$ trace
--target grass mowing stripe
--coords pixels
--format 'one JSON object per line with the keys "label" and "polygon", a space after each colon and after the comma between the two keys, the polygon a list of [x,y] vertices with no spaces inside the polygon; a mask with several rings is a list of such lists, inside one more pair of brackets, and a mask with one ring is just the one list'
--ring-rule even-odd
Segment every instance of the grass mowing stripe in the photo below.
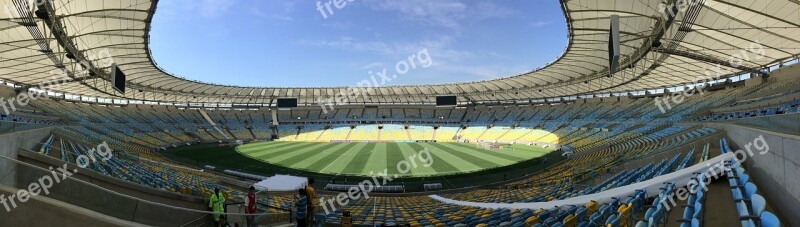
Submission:
{"label": "grass mowing stripe", "polygon": [[[408,171],[407,171],[406,175],[410,174],[415,176],[422,175],[434,175],[438,173],[432,166],[425,166],[424,167],[425,163],[433,161],[430,165],[435,165],[436,163],[435,159],[431,153],[428,149],[429,156],[424,158],[426,158],[429,160],[420,160],[419,156],[421,152],[414,149],[406,143],[401,143],[399,146],[403,156],[402,159],[408,161],[410,166]],[[416,162],[416,167],[413,166],[412,161],[409,157],[411,157],[414,156],[413,162]],[[393,164],[397,166],[397,163]],[[406,168],[405,166],[400,168]],[[398,168],[394,167],[396,169]]]}
{"label": "grass mowing stripe", "polygon": [[250,152],[251,151],[259,151],[264,150],[268,148],[272,148],[277,149],[283,147],[293,145],[298,143],[292,142],[258,142],[260,143],[256,143],[248,144],[237,147],[240,151]]}
{"label": "grass mowing stripe", "polygon": [[321,168],[329,164],[357,145],[356,143],[341,143],[346,145],[342,147],[335,150],[332,150],[332,152],[328,153],[320,159],[312,163],[312,164],[306,167],[310,169],[321,170],[318,168]]}
{"label": "grass mowing stripe", "polygon": [[[496,151],[483,149],[462,143],[329,143],[286,141],[275,141],[243,145],[233,149],[248,160],[246,156],[259,161],[273,164],[279,166],[333,174],[369,175],[369,171],[380,172],[386,169],[390,175],[401,174],[396,165],[402,161],[413,162],[408,157],[413,155],[417,168],[409,164],[410,170],[402,176],[449,174],[495,167],[533,158],[549,153],[547,149],[534,146],[518,145],[511,145],[515,151]],[[195,153],[204,159],[230,160],[232,165],[239,165],[238,161],[221,152],[212,152],[220,149],[216,147],[210,147],[208,153],[203,154]],[[434,165],[423,168],[424,164],[416,155],[425,148],[429,149]]]}
{"label": "grass mowing stripe", "polygon": [[[293,142],[284,142],[288,144],[286,145],[282,145],[274,147],[267,147],[255,150],[245,151],[244,152],[240,150],[239,152],[247,156],[251,157],[255,159],[260,159],[259,156],[261,156],[271,154],[281,153],[294,148],[298,147],[302,147],[308,144],[307,143]],[[268,143],[270,142],[265,142]]]}
{"label": "grass mowing stripe", "polygon": [[[452,165],[450,162],[445,161],[446,159],[439,155],[440,151],[432,149],[428,149],[433,159],[433,164],[431,167],[438,173],[443,173],[458,172],[462,170],[462,169]],[[420,151],[426,148],[418,143],[409,143],[408,146],[412,147],[415,152]]]}
{"label": "grass mowing stripe", "polygon": [[378,157],[376,158],[376,162],[377,170],[382,172],[385,169],[394,168],[387,162],[388,150],[388,143],[379,143],[376,147],[380,153],[378,153]]}
{"label": "grass mowing stripe", "polygon": [[256,158],[263,155],[276,153],[279,152],[297,147],[300,147],[305,145],[309,143],[293,142],[291,142],[290,144],[286,146],[282,146],[279,148],[265,148],[257,150],[254,150],[243,152],[245,155]]}
{"label": "grass mowing stripe", "polygon": [[515,149],[515,151],[501,150],[494,151],[492,150],[487,150],[462,143],[450,143],[449,145],[461,147],[467,149],[477,150],[483,153],[487,153],[492,155],[498,157],[514,162],[525,160],[539,156],[539,154],[527,154],[520,152]]}
{"label": "grass mowing stripe", "polygon": [[502,154],[498,151],[486,150],[478,148],[466,148],[459,146],[454,145],[456,144],[450,143],[443,143],[442,146],[448,147],[456,151],[462,152],[493,163],[500,165],[512,163],[515,163],[521,160],[525,160],[523,158],[519,158]]}
{"label": "grass mowing stripe", "polygon": [[367,162],[364,166],[360,173],[366,175],[367,175],[372,171],[375,173],[383,172],[386,169],[388,173],[387,162],[387,143],[376,143],[374,148],[373,148],[369,158]]}
{"label": "grass mowing stripe", "polygon": [[247,149],[255,147],[272,146],[284,145],[289,144],[293,144],[293,142],[275,141],[261,141],[263,142],[259,142],[249,143],[238,146],[239,148],[243,148]]}
{"label": "grass mowing stripe", "polygon": [[[298,160],[291,160],[295,163],[289,165],[289,167],[296,168],[306,169],[314,163],[320,160],[343,147],[345,147],[348,145],[345,143],[331,143],[330,146],[325,147],[318,150],[314,154],[310,154],[307,156],[298,156],[291,159],[300,159]],[[288,163],[290,160],[287,160]]]}
{"label": "grass mowing stripe", "polygon": [[500,165],[501,164],[494,163],[490,161],[482,159],[467,152],[463,152],[455,149],[453,149],[437,143],[431,143],[431,145],[438,148],[443,151],[447,152],[468,162],[478,167],[477,169],[489,168]]}
{"label": "grass mowing stripe", "polygon": [[319,143],[301,143],[301,145],[299,146],[295,146],[281,150],[278,152],[274,152],[257,156],[254,158],[267,161],[271,161],[272,158],[279,156],[284,155],[287,153],[292,153],[305,148],[315,146]]}
{"label": "grass mowing stripe", "polygon": [[548,148],[544,148],[537,146],[533,145],[533,146],[528,145],[524,145],[516,144],[511,146],[515,148],[515,150],[518,150],[522,152],[532,152],[537,153],[541,155],[544,155],[549,153],[555,150],[555,149]]}
{"label": "grass mowing stripe", "polygon": [[324,148],[325,147],[331,146],[331,144],[327,143],[315,143],[315,145],[309,147],[301,148],[296,149],[288,152],[284,152],[284,153],[274,157],[270,159],[273,163],[280,163],[287,159],[297,156],[301,156],[309,152]]}
{"label": "grass mowing stripe", "polygon": [[[406,155],[401,149],[398,143],[388,143],[386,151],[387,152],[386,159],[387,166],[388,170],[388,174],[392,175],[395,174],[401,174],[397,167],[397,163],[398,163],[406,159]],[[413,175],[414,170],[410,169],[405,175]]]}
{"label": "grass mowing stripe", "polygon": [[346,172],[349,174],[361,174],[366,169],[371,169],[374,163],[369,162],[377,155],[377,143],[370,143],[367,148],[371,146],[372,148],[368,150],[366,154],[359,152],[359,156],[367,157],[364,159],[360,158],[362,157],[358,157],[349,163],[348,162],[348,167],[351,167],[351,165],[356,165],[352,170],[356,172]]}
{"label": "grass mowing stripe", "polygon": [[524,159],[511,156],[501,154],[497,151],[487,150],[481,148],[473,147],[465,147],[456,145],[456,143],[440,143],[441,146],[447,147],[454,151],[460,152],[466,155],[470,155],[482,160],[493,163],[497,165],[502,165],[516,162]]}
{"label": "grass mowing stripe", "polygon": [[346,165],[342,172],[348,174],[361,174],[361,172],[366,165],[369,158],[371,156],[376,145],[375,143],[369,143],[360,149],[353,159],[346,163],[342,162],[340,163]]}
{"label": "grass mowing stripe", "polygon": [[322,150],[328,149],[335,146],[335,144],[323,143],[318,143],[323,146],[314,147],[310,147],[305,149],[298,153],[293,153],[291,156],[277,157],[273,159],[273,163],[280,164],[287,166],[295,165],[297,163],[307,159],[311,154],[318,153]]}
{"label": "grass mowing stripe", "polygon": [[348,150],[344,153],[330,162],[325,164],[322,168],[319,172],[331,173],[338,174],[343,173],[344,168],[354,159],[355,159],[360,150],[368,145],[365,143],[356,143],[357,145]]}

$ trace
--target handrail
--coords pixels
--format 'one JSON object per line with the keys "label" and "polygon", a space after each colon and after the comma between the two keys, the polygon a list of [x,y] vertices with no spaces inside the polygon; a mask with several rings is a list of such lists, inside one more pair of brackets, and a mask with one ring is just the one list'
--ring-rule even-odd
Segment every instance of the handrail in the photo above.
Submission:
{"label": "handrail", "polygon": [[[291,212],[291,210],[290,209],[286,209],[277,207],[267,204],[261,202],[257,202],[258,205],[266,206],[266,207],[270,208],[284,211]],[[229,203],[225,204],[226,206],[231,205],[241,205],[245,203],[243,202],[237,202],[233,203]]]}
{"label": "handrail", "polygon": [[[216,213],[212,211],[200,210],[176,206],[169,205],[165,204],[142,199],[140,198],[116,192],[99,186],[83,180],[76,178],[68,178],[68,179],[100,190],[111,194],[117,196],[128,199],[147,204],[171,209],[178,210],[207,215]],[[51,171],[44,168],[27,163],[19,161],[3,155],[0,155],[0,160],[5,159],[20,165],[26,166],[43,172],[49,172]],[[240,213],[219,213],[225,215],[243,215]],[[17,187],[10,185],[6,185],[10,187],[15,188]],[[272,213],[275,214],[282,214],[280,213]]]}
{"label": "handrail", "polygon": [[208,214],[207,214],[205,215],[204,215],[198,218],[186,223],[182,225],[181,226],[181,227],[185,227],[191,225],[189,224],[194,223],[198,221],[199,221],[208,217]]}

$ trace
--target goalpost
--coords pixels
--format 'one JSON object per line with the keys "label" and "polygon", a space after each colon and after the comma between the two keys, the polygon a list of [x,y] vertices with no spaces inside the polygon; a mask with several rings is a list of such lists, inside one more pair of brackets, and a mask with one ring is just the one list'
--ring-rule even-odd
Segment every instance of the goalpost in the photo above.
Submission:
{"label": "goalpost", "polygon": [[477,142],[476,145],[476,147],[486,150],[509,150],[514,151],[514,148],[508,145],[497,144],[493,143],[485,142]]}
{"label": "goalpost", "polygon": [[491,143],[483,142],[477,142],[476,145],[477,148],[480,148],[486,150],[490,150],[491,148]]}

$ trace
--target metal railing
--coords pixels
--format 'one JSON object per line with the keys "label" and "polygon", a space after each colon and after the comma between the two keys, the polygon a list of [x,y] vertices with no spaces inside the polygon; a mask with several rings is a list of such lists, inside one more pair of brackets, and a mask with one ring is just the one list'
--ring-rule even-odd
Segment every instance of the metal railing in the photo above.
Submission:
{"label": "metal railing", "polygon": [[[105,215],[119,219],[148,225],[163,226],[213,226],[215,220],[211,218],[214,212],[207,210],[202,210],[186,207],[206,207],[206,204],[192,204],[188,202],[184,206],[166,204],[120,193],[89,182],[80,172],[92,170],[85,169],[69,164],[68,171],[79,177],[66,176],[58,182],[54,181],[48,188],[48,193],[43,193],[37,196],[43,196],[87,209]],[[62,173],[51,170],[4,156],[0,156],[0,165],[11,169],[0,174],[0,183],[8,187],[22,189],[30,188],[31,184],[40,184],[40,179],[49,178],[57,174],[60,179]],[[265,224],[285,223],[292,215],[288,212],[272,212],[268,211],[257,215]],[[243,220],[244,212],[233,212],[229,210],[223,214],[233,221]],[[63,166],[48,166],[55,170]]]}

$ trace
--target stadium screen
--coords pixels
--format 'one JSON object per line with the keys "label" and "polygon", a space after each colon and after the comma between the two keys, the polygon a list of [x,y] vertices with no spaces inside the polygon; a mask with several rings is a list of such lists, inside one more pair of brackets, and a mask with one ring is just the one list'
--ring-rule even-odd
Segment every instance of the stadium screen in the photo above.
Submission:
{"label": "stadium screen", "polygon": [[456,106],[457,104],[457,97],[455,96],[437,96],[436,99],[436,105],[439,106]]}
{"label": "stadium screen", "polygon": [[112,67],[111,83],[112,83],[114,89],[123,94],[125,93],[125,88],[126,76],[120,68],[115,64],[113,64]]}
{"label": "stadium screen", "polygon": [[297,99],[298,98],[278,98],[277,101],[277,107],[280,108],[293,108],[298,106]]}
{"label": "stadium screen", "polygon": [[620,51],[619,25],[619,15],[613,15],[610,17],[609,38],[608,43],[609,65],[609,73],[612,74],[616,73],[619,65]]}

